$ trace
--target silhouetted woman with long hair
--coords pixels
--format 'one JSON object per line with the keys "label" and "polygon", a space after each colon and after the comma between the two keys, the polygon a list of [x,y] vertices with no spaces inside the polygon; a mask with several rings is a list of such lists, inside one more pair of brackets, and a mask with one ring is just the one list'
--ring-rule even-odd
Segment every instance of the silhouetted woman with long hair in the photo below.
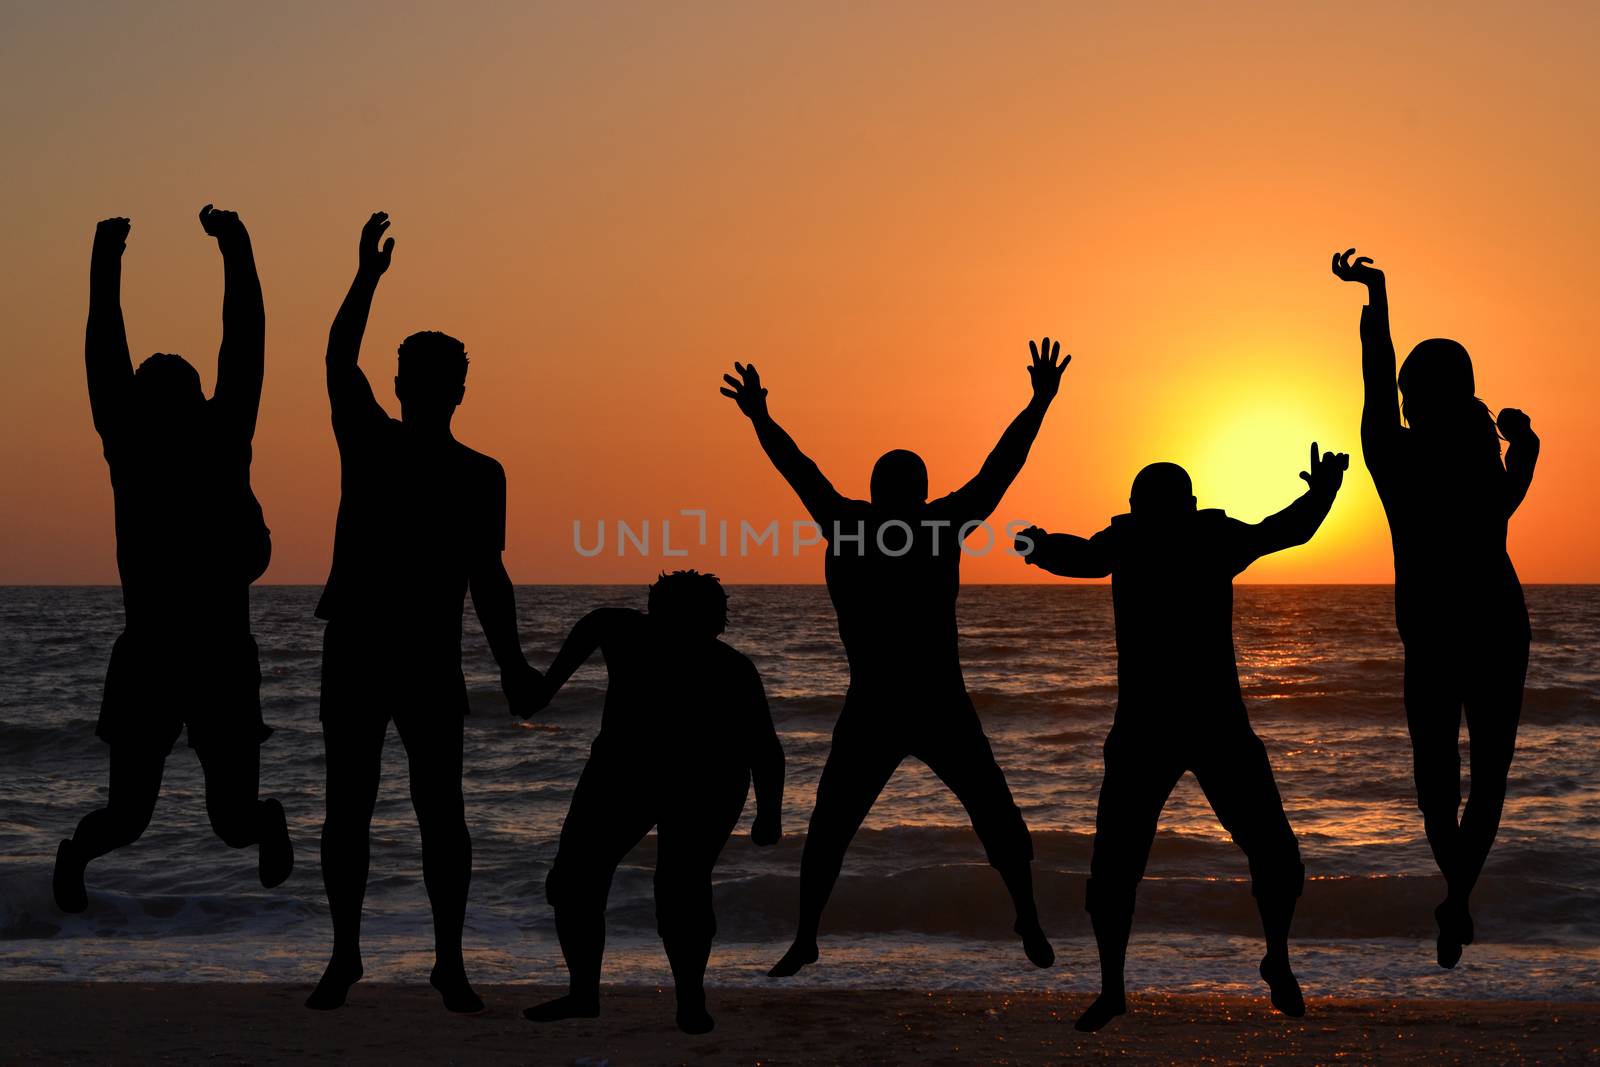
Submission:
{"label": "silhouetted woman with long hair", "polygon": [[[1482,871],[1500,822],[1520,711],[1531,634],[1521,586],[1506,549],[1508,520],[1528,492],[1540,446],[1526,414],[1504,408],[1497,419],[1476,395],[1471,359],[1457,341],[1437,338],[1419,342],[1396,373],[1384,274],[1353,249],[1333,256],[1332,271],[1342,280],[1366,284],[1369,299],[1361,318],[1364,390],[1361,436],[1365,458],[1389,520],[1394,551],[1396,616],[1405,651],[1404,696],[1418,798],[1430,847],[1447,884],[1447,897],[1436,909],[1439,965],[1452,968],[1474,936],[1468,898]],[[1471,792],[1461,810],[1459,732],[1463,711],[1470,738]],[[1502,460],[1501,436],[1509,443]]]}

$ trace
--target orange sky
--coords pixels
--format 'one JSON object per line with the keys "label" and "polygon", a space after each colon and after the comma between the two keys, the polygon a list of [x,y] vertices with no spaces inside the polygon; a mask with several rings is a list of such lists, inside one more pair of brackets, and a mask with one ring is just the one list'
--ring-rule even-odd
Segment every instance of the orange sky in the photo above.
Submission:
{"label": "orange sky", "polygon": [[[338,473],[320,370],[327,327],[355,268],[355,236],[370,210],[390,211],[397,249],[368,330],[363,362],[391,410],[395,344],[413,329],[440,328],[464,339],[474,360],[456,435],[504,461],[511,489],[507,562],[515,581],[644,581],[662,565],[707,565],[731,581],[820,581],[821,557],[615,556],[577,557],[572,520],[662,520],[689,506],[762,525],[801,514],[717,382],[734,358],[759,363],[775,415],[845,492],[864,495],[872,459],[892,446],[923,453],[937,494],[966,480],[1027,396],[1026,340],[1048,332],[1076,356],[1029,464],[997,515],[1088,534],[1123,507],[1132,473],[1156,458],[1189,466],[1201,502],[1253,520],[1297,496],[1308,441],[1357,453],[1359,290],[1330,277],[1329,253],[1355,244],[1389,270],[1397,346],[1444,334],[1468,345],[1484,400],[1527,409],[1545,446],[1531,495],[1512,525],[1512,552],[1525,581],[1600,581],[1593,505],[1600,462],[1593,255],[1600,91],[1591,69],[1600,9],[1590,5],[1455,5],[1446,16],[1379,5],[1050,5],[990,8],[891,4],[559,6],[256,8],[7,5],[0,14],[4,343],[0,418],[0,583],[115,581],[110,488],[88,412],[81,362],[90,238],[100,216],[133,217],[123,296],[134,355],[176,350],[214,379],[221,287],[220,259],[193,216],[205,201],[239,210],[252,230],[268,303],[267,379],[253,477],[276,541],[269,582],[321,582],[331,546]],[[1251,569],[1254,581],[1388,581],[1392,573],[1382,513],[1358,457],[1319,539]],[[965,563],[967,581],[1025,581],[1039,576],[999,553]]]}

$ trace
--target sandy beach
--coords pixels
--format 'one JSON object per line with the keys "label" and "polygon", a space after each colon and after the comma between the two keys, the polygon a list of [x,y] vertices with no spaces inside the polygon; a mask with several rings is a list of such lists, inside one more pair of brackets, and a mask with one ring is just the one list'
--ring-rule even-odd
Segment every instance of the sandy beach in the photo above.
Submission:
{"label": "sandy beach", "polygon": [[481,986],[489,1010],[474,1017],[450,1016],[426,986],[358,985],[344,1011],[320,1015],[301,1008],[305,988],[275,984],[137,984],[6,982],[0,998],[0,1026],[7,1035],[5,1059],[12,1062],[304,1062],[387,1063],[694,1064],[1044,1064],[1080,1060],[1141,1064],[1190,1063],[1589,1063],[1600,1059],[1600,1003],[1312,1000],[1302,1021],[1277,1016],[1260,997],[1135,997],[1130,1014],[1099,1035],[1079,1035],[1070,1027],[1084,996],[1047,994],[921,993],[906,991],[712,991],[717,1030],[703,1037],[686,1037],[673,1029],[671,990],[608,986],[600,1019],[535,1027],[521,1018],[520,1009],[554,991],[532,986]]}

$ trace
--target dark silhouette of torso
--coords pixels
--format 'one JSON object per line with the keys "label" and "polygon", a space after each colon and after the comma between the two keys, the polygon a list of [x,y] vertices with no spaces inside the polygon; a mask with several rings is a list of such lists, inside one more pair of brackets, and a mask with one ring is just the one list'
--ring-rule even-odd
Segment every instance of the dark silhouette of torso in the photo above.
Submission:
{"label": "dark silhouette of torso", "polygon": [[1529,623],[1521,585],[1507,550],[1508,523],[1514,506],[1506,473],[1499,461],[1484,456],[1477,464],[1464,464],[1454,443],[1438,448],[1419,432],[1399,426],[1379,439],[1366,441],[1365,458],[1388,518],[1394,554],[1397,623],[1402,637],[1454,641],[1459,637],[1483,640],[1508,631],[1528,637]]}
{"label": "dark silhouette of torso", "polygon": [[592,746],[592,756],[640,763],[641,792],[653,791],[663,779],[676,783],[676,788],[695,788],[701,775],[748,776],[755,746],[771,734],[759,672],[746,656],[716,638],[678,639],[641,611],[618,609],[598,609],[593,615],[601,627],[599,649],[607,666],[608,680],[600,730]]}
{"label": "dark silhouette of torso", "polygon": [[[957,492],[914,508],[893,510],[841,497],[817,518],[829,542],[824,576],[849,664],[852,688],[937,690],[964,687],[959,658],[956,608],[960,587],[961,548],[958,540],[962,524],[976,518]],[[844,536],[836,539],[834,522]],[[880,709],[887,713],[900,705]]]}
{"label": "dark silhouette of torso", "polygon": [[383,631],[411,648],[459,657],[464,602],[473,561],[488,553],[498,554],[503,546],[505,479],[500,463],[448,437],[422,436],[384,413],[369,394],[370,406],[364,404],[335,428],[341,456],[341,494],[331,572],[316,610],[317,617],[338,621],[357,620]]}
{"label": "dark silhouette of torso", "polygon": [[1186,722],[1243,710],[1232,632],[1233,579],[1257,557],[1255,529],[1217,509],[1206,509],[1175,520],[1143,521],[1131,514],[1119,516],[1090,542],[1110,559],[1118,655],[1119,721],[1128,716],[1180,730]]}
{"label": "dark silhouette of torso", "polygon": [[247,436],[209,399],[195,427],[176,440],[135,424],[136,415],[127,412],[103,431],[103,444],[113,486],[118,563],[129,630],[155,629],[171,637],[187,633],[203,639],[249,633],[249,585],[265,571],[271,552],[269,533],[250,485],[251,444]]}

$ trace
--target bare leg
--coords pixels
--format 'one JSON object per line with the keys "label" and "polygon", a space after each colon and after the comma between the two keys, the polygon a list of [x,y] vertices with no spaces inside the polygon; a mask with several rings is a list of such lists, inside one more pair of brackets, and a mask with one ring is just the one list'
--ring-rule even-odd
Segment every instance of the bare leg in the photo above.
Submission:
{"label": "bare leg", "polygon": [[1253,890],[1262,922],[1267,950],[1258,970],[1270,989],[1272,1005],[1287,1016],[1301,1017],[1305,1009],[1302,993],[1290,963],[1288,935],[1305,876],[1296,838],[1286,817],[1264,745],[1247,726],[1232,734],[1219,734],[1193,764],[1196,776],[1218,818],[1249,859]]}
{"label": "bare leg", "polygon": [[429,721],[424,729],[408,718],[398,724],[408,755],[411,799],[419,822],[425,883],[433,916],[436,960],[429,982],[440,992],[446,1009],[461,1013],[482,1012],[484,1005],[467,980],[462,949],[462,938],[471,877],[471,841],[466,825],[462,790],[463,722],[457,714],[442,721]]}
{"label": "bare leg", "polygon": [[900,757],[866,739],[851,738],[836,729],[834,745],[818,785],[817,796],[802,854],[799,915],[796,936],[789,950],[768,973],[773,978],[789,977],[819,958],[817,942],[821,916],[841,870],[845,851],[872,805],[898,765]]}
{"label": "bare leg", "polygon": [[362,906],[368,877],[370,825],[376,801],[387,721],[379,716],[361,716],[359,709],[342,709],[349,721],[323,719],[327,772],[325,795],[326,813],[321,839],[321,867],[333,925],[334,941],[332,956],[318,985],[305,1004],[312,1009],[327,1010],[343,1006],[349,989],[364,975],[359,944]]}
{"label": "bare leg", "polygon": [[84,816],[78,824],[71,840],[64,841],[59,845],[52,886],[57,905],[63,912],[78,913],[86,910],[88,903],[84,879],[89,861],[137,841],[150,822],[160,791],[166,754],[157,750],[140,750],[132,745],[111,746],[107,805]]}
{"label": "bare leg", "polygon": [[581,774],[562,829],[558,853],[546,883],[546,896],[554,912],[557,933],[569,974],[569,994],[525,1009],[523,1017],[538,1023],[573,1018],[593,1018],[599,1015],[599,985],[606,937],[605,910],[614,871],[629,851],[647,834],[653,822],[654,797],[640,794],[640,784],[648,779],[648,769],[614,764],[602,758],[591,759]]}
{"label": "bare leg", "polygon": [[258,847],[258,875],[264,888],[273,888],[285,881],[293,868],[293,853],[282,805],[275,799],[259,800],[259,746],[252,742],[244,744],[217,744],[198,749],[197,753],[205,773],[207,810],[214,832],[230,848]]}
{"label": "bare leg", "polygon": [[1138,883],[1142,878],[1156,833],[1160,810],[1183,772],[1186,753],[1175,754],[1115,725],[1106,741],[1104,775],[1097,804],[1096,823],[1086,901],[1100,957],[1101,992],[1074,1024],[1078,1031],[1095,1032],[1126,1011],[1124,969]]}
{"label": "bare leg", "polygon": [[1126,1013],[1124,976],[1127,945],[1131,934],[1132,910],[1111,906],[1091,908],[1091,922],[1096,941],[1101,974],[1101,989],[1096,998],[1075,1022],[1075,1029],[1084,1032],[1098,1031],[1116,1017]]}
{"label": "bare leg", "polygon": [[714,1028],[714,1020],[707,1010],[704,976],[717,926],[713,905],[712,874],[721,851],[737,823],[748,792],[748,779],[729,782],[727,791],[710,791],[693,802],[674,805],[658,827],[658,852],[654,883],[658,929],[670,962],[675,981],[677,1026],[687,1034],[704,1034]]}
{"label": "bare leg", "polygon": [[1033,854],[1030,834],[976,715],[971,711],[953,720],[940,738],[915,751],[956,795],[967,812],[991,863],[999,873],[1010,895],[1015,912],[1014,931],[1021,937],[1026,955],[1034,965],[1045,969],[1054,963],[1055,953],[1040,925],[1031,874]]}

